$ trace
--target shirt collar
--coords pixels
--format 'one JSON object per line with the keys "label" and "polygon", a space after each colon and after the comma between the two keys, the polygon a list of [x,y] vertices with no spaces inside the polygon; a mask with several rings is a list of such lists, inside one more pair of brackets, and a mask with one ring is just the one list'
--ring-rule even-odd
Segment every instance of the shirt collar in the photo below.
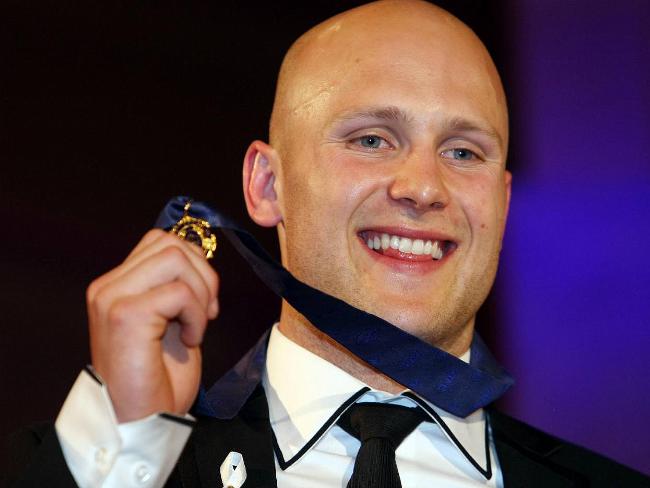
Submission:
{"label": "shirt collar", "polygon": [[[372,389],[367,385],[339,368],[286,338],[278,329],[277,323],[271,331],[262,383],[268,400],[270,422],[274,432],[280,467],[284,469],[300,459],[336,421],[346,408],[356,401],[378,401],[410,405],[419,404],[442,429],[448,439],[476,469],[489,479],[490,473],[489,444],[487,440],[485,415],[482,408],[463,418],[457,417],[435,406],[408,390],[396,395]],[[469,362],[470,350],[460,358]]]}

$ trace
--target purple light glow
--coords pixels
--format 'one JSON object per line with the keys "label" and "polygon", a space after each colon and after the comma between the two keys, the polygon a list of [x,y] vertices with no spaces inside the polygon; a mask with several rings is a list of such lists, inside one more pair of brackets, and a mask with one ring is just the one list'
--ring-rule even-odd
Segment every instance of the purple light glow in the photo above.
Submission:
{"label": "purple light glow", "polygon": [[511,101],[517,150],[510,156],[515,169],[511,210],[498,284],[500,296],[506,301],[503,348],[508,365],[519,381],[506,401],[510,412],[548,431],[591,448],[650,474],[650,438],[645,427],[650,409],[650,378],[648,308],[650,301],[650,267],[647,263],[650,237],[650,152],[647,148],[650,124],[650,35],[647,26],[650,15],[650,3],[642,1],[558,2],[509,2],[510,23],[516,30],[512,44],[514,96]]}

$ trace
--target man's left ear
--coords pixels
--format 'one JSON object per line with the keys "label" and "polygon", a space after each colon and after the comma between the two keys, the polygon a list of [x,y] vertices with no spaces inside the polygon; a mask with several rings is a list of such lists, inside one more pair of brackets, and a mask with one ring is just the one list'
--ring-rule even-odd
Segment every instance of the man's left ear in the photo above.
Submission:
{"label": "man's left ear", "polygon": [[277,195],[275,190],[276,176],[275,172],[279,165],[279,159],[275,150],[269,145],[261,141],[257,140],[251,143],[244,157],[243,172],[243,188],[247,209],[250,216],[257,224],[266,227],[276,226],[282,219]]}
{"label": "man's left ear", "polygon": [[511,197],[511,191],[512,175],[510,171],[506,170],[504,175],[505,181],[505,190],[506,194],[505,209],[503,223],[505,229],[505,224],[507,220],[507,216],[508,216]]}

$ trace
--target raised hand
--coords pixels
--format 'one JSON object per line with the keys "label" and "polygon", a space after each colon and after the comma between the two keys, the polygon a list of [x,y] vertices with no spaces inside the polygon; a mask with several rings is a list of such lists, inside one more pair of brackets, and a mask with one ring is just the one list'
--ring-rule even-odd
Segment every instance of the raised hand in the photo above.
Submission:
{"label": "raised hand", "polygon": [[160,411],[183,414],[188,411],[198,392],[201,370],[201,356],[200,345],[208,320],[216,318],[218,311],[218,276],[204,257],[200,248],[164,231],[155,229],[147,233],[122,264],[92,282],[87,291],[91,355],[93,366],[106,383],[119,422],[135,420]]}

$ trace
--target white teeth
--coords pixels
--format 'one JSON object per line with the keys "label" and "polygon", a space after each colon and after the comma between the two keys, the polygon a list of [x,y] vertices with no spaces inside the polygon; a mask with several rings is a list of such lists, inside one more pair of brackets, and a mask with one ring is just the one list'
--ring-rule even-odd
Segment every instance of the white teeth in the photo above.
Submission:
{"label": "white teeth", "polygon": [[366,243],[369,249],[376,250],[385,250],[389,248],[396,250],[403,253],[410,253],[416,255],[430,255],[435,261],[443,258],[444,254],[441,242],[437,240],[412,239],[395,235],[390,235],[386,233],[381,233],[368,237]]}
{"label": "white teeth", "polygon": [[412,240],[409,238],[404,237],[400,239],[399,249],[400,252],[406,253],[410,253],[412,248]]}
{"label": "white teeth", "polygon": [[432,258],[438,260],[442,258],[443,257],[443,253],[440,247],[439,242],[440,241],[435,241],[433,244],[432,250],[431,252]]}
{"label": "white teeth", "polygon": [[430,255],[432,250],[432,242],[429,240],[428,239],[424,245],[423,252],[423,254],[427,254]]}
{"label": "white teeth", "polygon": [[413,241],[411,252],[411,253],[415,255],[422,255],[423,253],[424,245],[424,241],[420,239],[417,239]]}

